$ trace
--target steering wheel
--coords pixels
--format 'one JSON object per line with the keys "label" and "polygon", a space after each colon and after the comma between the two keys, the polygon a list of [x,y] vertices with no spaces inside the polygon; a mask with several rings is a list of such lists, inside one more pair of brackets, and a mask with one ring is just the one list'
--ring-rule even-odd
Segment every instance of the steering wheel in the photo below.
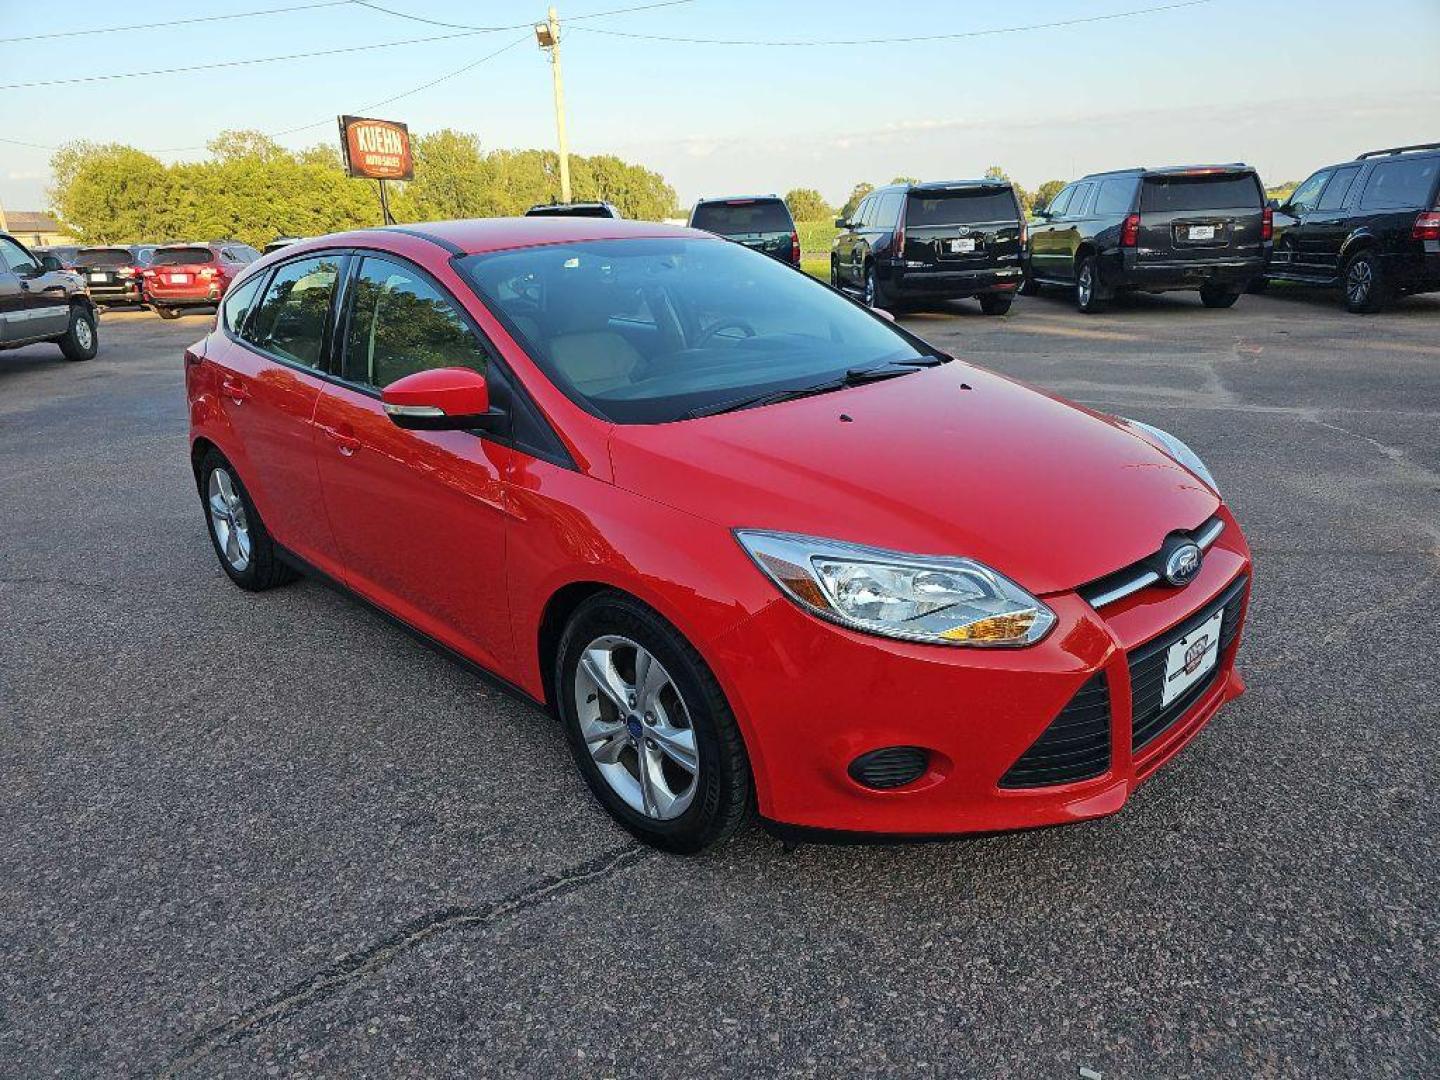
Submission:
{"label": "steering wheel", "polygon": [[693,347],[699,348],[709,343],[711,339],[724,329],[739,329],[747,339],[756,337],[756,330],[745,320],[738,318],[726,318],[718,321],[701,332]]}

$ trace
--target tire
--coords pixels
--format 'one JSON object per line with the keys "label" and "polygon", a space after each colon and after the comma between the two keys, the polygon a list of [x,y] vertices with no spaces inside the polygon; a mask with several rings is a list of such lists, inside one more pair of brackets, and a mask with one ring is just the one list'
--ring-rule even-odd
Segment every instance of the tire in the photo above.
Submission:
{"label": "tire", "polygon": [[1023,278],[1019,290],[1020,295],[1033,297],[1041,294],[1042,290],[1042,285],[1027,272]]}
{"label": "tire", "polygon": [[1380,263],[1371,250],[1361,250],[1347,262],[1342,280],[1346,309],[1352,313],[1375,313],[1383,309],[1390,297],[1389,288]]}
{"label": "tire", "polygon": [[867,307],[874,308],[885,308],[889,298],[879,283],[873,262],[866,269],[865,274],[863,300]]}
{"label": "tire", "polygon": [[[560,642],[554,673],[553,694],[576,765],[596,798],[619,824],[645,843],[673,853],[692,854],[730,838],[748,819],[753,805],[753,784],[744,744],[732,712],[716,680],[694,648],[654,611],[624,594],[608,591],[591,596],[573,613]],[[630,693],[642,685],[642,653],[647,656],[653,695]],[[680,761],[689,751],[693,772]]]}
{"label": "tire", "polygon": [[830,283],[833,288],[839,291],[843,291],[843,286],[840,277],[838,260],[832,256],[830,263]]}
{"label": "tire", "polygon": [[293,581],[300,575],[278,557],[278,551],[253,503],[233,467],[218,451],[211,449],[202,459],[197,475],[199,491],[206,516],[207,528],[222,569],[235,584],[248,591],[258,592]]}
{"label": "tire", "polygon": [[1252,295],[1260,295],[1267,292],[1270,284],[1268,280],[1263,274],[1252,279],[1245,288],[1245,293]]}
{"label": "tire", "polygon": [[76,305],[71,308],[70,321],[66,332],[57,342],[66,359],[75,362],[89,361],[98,353],[98,328],[93,314],[82,306]]}
{"label": "tire", "polygon": [[173,320],[180,317],[180,313],[176,308],[159,305],[154,305],[153,309],[162,319]]}
{"label": "tire", "polygon": [[983,294],[978,297],[981,310],[985,315],[994,316],[1002,316],[1009,312],[1013,303],[1013,299],[1010,295],[990,294]]}
{"label": "tire", "polygon": [[1092,314],[1103,312],[1108,305],[1108,301],[1100,295],[1098,262],[1093,255],[1086,255],[1077,266],[1075,294],[1077,308],[1081,313]]}
{"label": "tire", "polygon": [[1212,285],[1204,285],[1199,291],[1200,298],[1205,307],[1215,309],[1228,308],[1234,305],[1241,295],[1240,290],[1228,286]]}

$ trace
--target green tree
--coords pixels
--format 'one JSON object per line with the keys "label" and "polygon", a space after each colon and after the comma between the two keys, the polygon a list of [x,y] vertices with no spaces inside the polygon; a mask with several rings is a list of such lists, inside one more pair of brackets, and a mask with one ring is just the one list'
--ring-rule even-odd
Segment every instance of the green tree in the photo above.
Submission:
{"label": "green tree", "polygon": [[893,178],[890,182],[892,184],[917,184],[920,182],[917,177],[901,175]]}
{"label": "green tree", "polygon": [[1017,183],[1013,181],[1003,167],[998,165],[990,165],[984,173],[985,178],[1010,182],[1021,205],[1022,212],[1028,214],[1033,204],[1034,196]]}
{"label": "green tree", "polygon": [[810,188],[800,188],[792,190],[785,195],[784,200],[796,222],[816,222],[831,219],[835,216],[834,210],[824,199],[817,189]]}
{"label": "green tree", "polygon": [[57,151],[51,161],[55,182],[50,194],[54,210],[74,234],[84,243],[124,243],[159,234],[151,232],[169,199],[167,168],[157,159],[132,148],[115,144],[99,145],[81,142],[68,144]]}
{"label": "green tree", "polygon": [[267,135],[254,130],[225,130],[207,143],[207,148],[214,159],[220,162],[227,162],[251,159],[265,163],[277,163],[293,159],[291,154]]}
{"label": "green tree", "polygon": [[1032,206],[1048,206],[1066,185],[1065,181],[1052,179],[1041,183],[1034,193]]}
{"label": "green tree", "polygon": [[846,219],[851,218],[864,198],[874,191],[874,185],[866,182],[860,182],[853,187],[850,196],[842,207],[839,216]]}

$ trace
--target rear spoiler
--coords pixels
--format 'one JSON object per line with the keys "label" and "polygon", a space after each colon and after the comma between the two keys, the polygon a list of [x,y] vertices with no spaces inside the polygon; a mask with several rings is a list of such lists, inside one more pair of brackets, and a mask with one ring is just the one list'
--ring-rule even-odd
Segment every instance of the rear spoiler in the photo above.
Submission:
{"label": "rear spoiler", "polygon": [[1440,143],[1432,142],[1370,151],[1359,154],[1355,160],[1363,160],[1375,157],[1395,155],[1415,151],[1440,149]]}

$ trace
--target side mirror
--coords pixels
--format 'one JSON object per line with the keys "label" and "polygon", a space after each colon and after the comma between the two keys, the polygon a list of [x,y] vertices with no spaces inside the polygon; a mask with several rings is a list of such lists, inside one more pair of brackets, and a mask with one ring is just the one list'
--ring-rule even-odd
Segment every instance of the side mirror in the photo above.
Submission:
{"label": "side mirror", "polygon": [[401,378],[383,389],[382,402],[386,413],[397,426],[409,430],[452,430],[485,427],[500,413],[492,414],[488,386],[484,375],[467,368],[450,367],[423,371]]}
{"label": "side mirror", "polygon": [[845,217],[841,217],[836,219],[835,220],[835,227],[843,229],[848,228],[850,223]]}
{"label": "side mirror", "polygon": [[49,272],[63,270],[63,264],[58,259],[52,255],[46,255],[41,258],[40,263],[42,270]]}
{"label": "side mirror", "polygon": [[879,308],[871,308],[874,314],[891,323],[895,323],[895,318],[894,314],[887,310]]}
{"label": "side mirror", "polygon": [[1043,219],[1048,219],[1051,215],[1049,209],[1043,204],[1032,207],[1032,213],[1036,218]]}
{"label": "side mirror", "polygon": [[1279,199],[1273,198],[1268,200],[1267,206],[1273,211],[1282,210],[1283,208]]}

